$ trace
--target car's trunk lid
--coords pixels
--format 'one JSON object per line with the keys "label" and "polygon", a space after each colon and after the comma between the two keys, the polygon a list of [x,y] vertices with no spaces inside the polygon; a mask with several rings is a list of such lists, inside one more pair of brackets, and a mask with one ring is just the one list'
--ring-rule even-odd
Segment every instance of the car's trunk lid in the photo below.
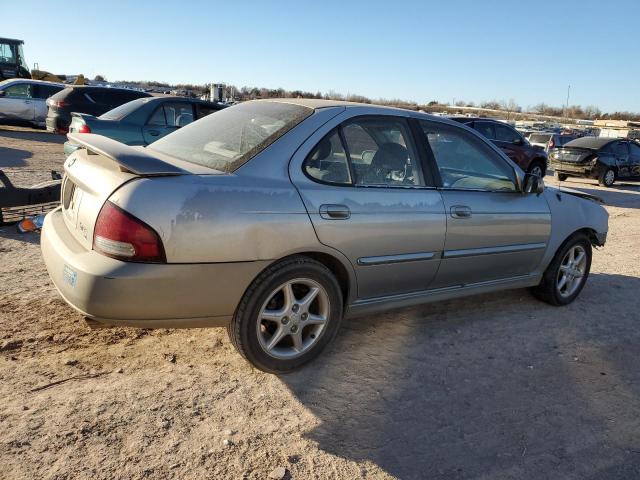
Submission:
{"label": "car's trunk lid", "polygon": [[[203,167],[192,166],[184,162],[180,162],[148,154],[142,147],[131,147],[99,135],[87,134],[68,134],[69,140],[83,147],[71,155],[64,164],[65,176],[63,181],[61,198],[63,215],[67,226],[79,243],[87,249],[92,249],[94,224],[105,201],[119,188],[126,183],[141,178],[184,175],[205,173],[201,171]],[[214,170],[206,169],[206,173],[220,173]]]}
{"label": "car's trunk lid", "polygon": [[576,163],[580,163],[584,161],[595,154],[596,150],[580,147],[565,147],[567,146],[555,149],[553,156],[554,160],[561,162]]}

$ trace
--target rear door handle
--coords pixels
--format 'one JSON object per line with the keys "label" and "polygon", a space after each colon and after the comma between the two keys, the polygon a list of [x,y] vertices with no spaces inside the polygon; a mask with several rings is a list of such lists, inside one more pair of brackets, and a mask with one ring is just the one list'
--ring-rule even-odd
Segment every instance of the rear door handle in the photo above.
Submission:
{"label": "rear door handle", "polygon": [[454,218],[461,218],[459,219],[470,218],[472,215],[472,211],[470,207],[466,206],[452,206],[450,209],[450,215]]}
{"label": "rear door handle", "polygon": [[332,220],[344,220],[350,218],[351,213],[349,208],[345,205],[333,204],[324,204],[320,206],[320,216],[325,219]]}

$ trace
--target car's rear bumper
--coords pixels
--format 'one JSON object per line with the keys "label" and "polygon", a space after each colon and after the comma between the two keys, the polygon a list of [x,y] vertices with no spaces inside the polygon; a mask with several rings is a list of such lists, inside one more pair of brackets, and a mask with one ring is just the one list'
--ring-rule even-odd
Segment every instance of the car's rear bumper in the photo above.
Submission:
{"label": "car's rear bumper", "polygon": [[230,321],[243,294],[256,275],[270,263],[269,261],[195,264],[150,264],[123,262],[84,248],[77,242],[66,226],[60,208],[47,214],[42,231],[41,246],[46,267],[54,284],[64,299],[73,307],[87,317],[105,325],[151,328],[179,328],[224,326]]}
{"label": "car's rear bumper", "polygon": [[70,115],[69,117],[58,114],[50,114],[45,118],[45,124],[47,131],[54,133],[63,134],[67,134],[68,130],[71,120]]}
{"label": "car's rear bumper", "polygon": [[550,168],[554,170],[554,172],[571,174],[590,177],[597,174],[596,169],[592,163],[584,164],[578,164],[566,162],[550,161]]}

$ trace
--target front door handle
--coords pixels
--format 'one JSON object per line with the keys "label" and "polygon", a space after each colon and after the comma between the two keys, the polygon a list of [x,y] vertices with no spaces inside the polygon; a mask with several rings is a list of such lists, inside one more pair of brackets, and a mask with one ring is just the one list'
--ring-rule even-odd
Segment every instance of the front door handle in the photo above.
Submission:
{"label": "front door handle", "polygon": [[470,207],[466,206],[462,206],[458,205],[459,206],[452,206],[450,209],[450,213],[453,218],[461,218],[459,219],[470,218],[472,215],[472,211]]}
{"label": "front door handle", "polygon": [[324,204],[320,206],[320,216],[325,219],[332,220],[344,220],[350,218],[351,213],[349,208],[345,205],[333,204]]}

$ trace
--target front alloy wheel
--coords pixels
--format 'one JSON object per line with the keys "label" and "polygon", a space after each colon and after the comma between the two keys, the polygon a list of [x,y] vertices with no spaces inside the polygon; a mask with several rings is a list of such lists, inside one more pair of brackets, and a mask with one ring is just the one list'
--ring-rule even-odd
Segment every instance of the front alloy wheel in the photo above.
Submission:
{"label": "front alloy wheel", "polygon": [[616,179],[616,175],[614,170],[610,168],[608,168],[600,175],[599,180],[599,184],[606,187],[611,187]]}
{"label": "front alloy wheel", "polygon": [[564,257],[559,268],[556,283],[556,287],[559,295],[564,298],[570,298],[581,285],[586,272],[587,262],[587,255],[583,245],[577,244],[570,248]]}
{"label": "front alloy wheel", "polygon": [[539,178],[543,178],[545,175],[545,173],[541,164],[539,163],[534,163],[530,169],[530,173],[539,177]]}
{"label": "front alloy wheel", "polygon": [[590,240],[584,233],[580,232],[569,238],[559,249],[544,273],[540,284],[532,289],[532,293],[541,300],[555,306],[567,305],[576,299],[586,282],[590,271],[592,252]]}

